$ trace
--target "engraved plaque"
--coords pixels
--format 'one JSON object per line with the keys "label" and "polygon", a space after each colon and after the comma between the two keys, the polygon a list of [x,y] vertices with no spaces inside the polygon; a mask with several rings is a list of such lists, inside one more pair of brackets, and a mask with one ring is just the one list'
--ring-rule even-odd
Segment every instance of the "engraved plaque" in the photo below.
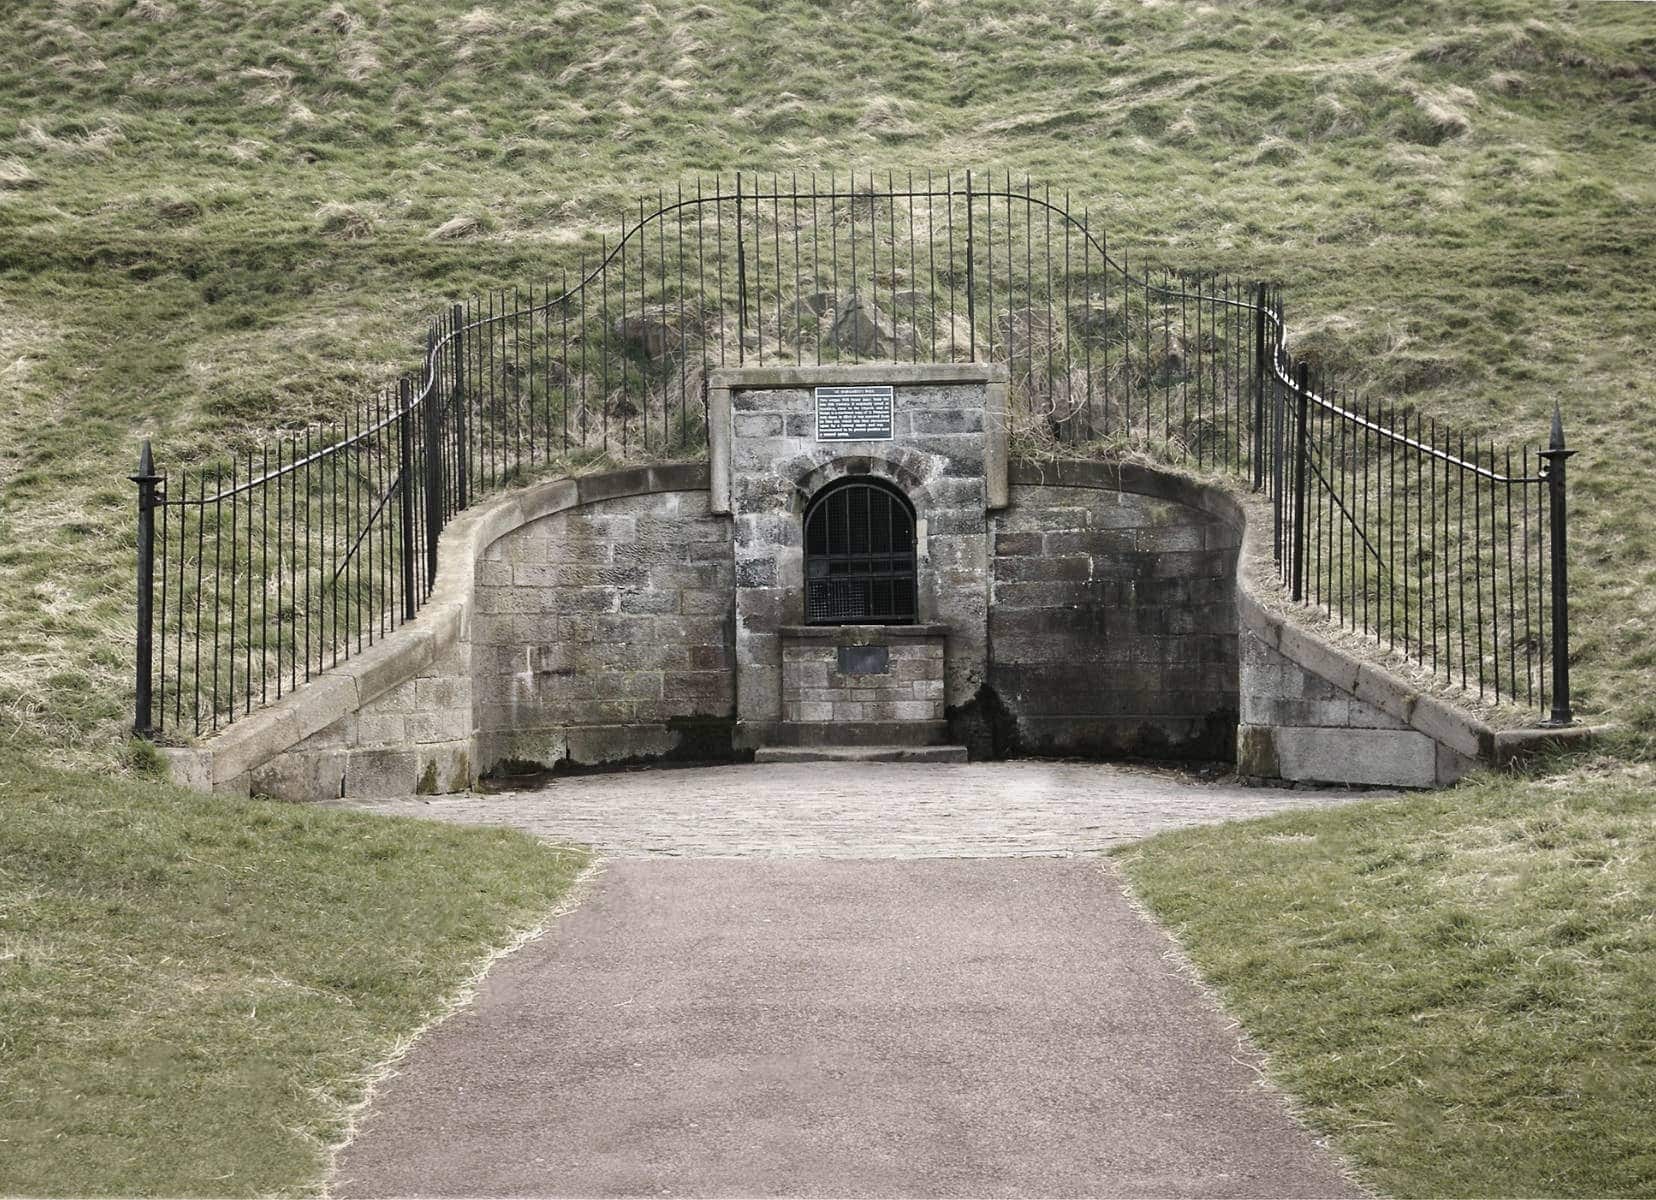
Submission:
{"label": "engraved plaque", "polygon": [[893,439],[894,388],[889,385],[871,386],[819,386],[815,388],[816,420],[816,436],[818,441],[864,441]]}
{"label": "engraved plaque", "polygon": [[838,647],[838,672],[844,675],[864,675],[889,673],[889,647],[885,645],[848,645]]}

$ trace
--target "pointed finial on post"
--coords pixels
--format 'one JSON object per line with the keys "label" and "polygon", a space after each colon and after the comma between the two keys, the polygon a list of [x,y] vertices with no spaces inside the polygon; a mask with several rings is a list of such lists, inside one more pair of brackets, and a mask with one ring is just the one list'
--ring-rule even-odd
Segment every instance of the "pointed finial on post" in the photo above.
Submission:
{"label": "pointed finial on post", "polygon": [[1556,451],[1566,449],[1565,437],[1563,430],[1560,405],[1555,400],[1555,407],[1551,425],[1550,442],[1549,449]]}
{"label": "pointed finial on post", "polygon": [[141,444],[140,457],[136,473],[128,477],[130,480],[141,485],[159,480],[159,476],[155,472],[152,448],[150,439],[144,438]]}

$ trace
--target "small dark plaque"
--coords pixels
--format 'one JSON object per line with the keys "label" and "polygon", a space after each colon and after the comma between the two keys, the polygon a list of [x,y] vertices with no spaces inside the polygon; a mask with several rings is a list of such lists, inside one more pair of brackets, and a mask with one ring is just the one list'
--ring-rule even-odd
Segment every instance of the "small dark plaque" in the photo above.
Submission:
{"label": "small dark plaque", "polygon": [[854,675],[882,674],[889,672],[889,647],[884,645],[847,645],[838,647],[838,670],[841,675]]}
{"label": "small dark plaque", "polygon": [[815,390],[817,441],[833,441],[893,440],[894,388],[889,385],[874,386],[818,386]]}

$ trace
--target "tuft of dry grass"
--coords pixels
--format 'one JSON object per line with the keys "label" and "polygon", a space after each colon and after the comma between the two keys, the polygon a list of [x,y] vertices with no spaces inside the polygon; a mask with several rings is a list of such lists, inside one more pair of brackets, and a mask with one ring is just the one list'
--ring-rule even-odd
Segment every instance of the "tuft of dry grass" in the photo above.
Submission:
{"label": "tuft of dry grass", "polygon": [[454,216],[432,230],[428,236],[435,240],[457,240],[478,237],[487,232],[487,224],[484,219],[476,216],[462,214]]}
{"label": "tuft of dry grass", "polygon": [[15,157],[0,158],[0,190],[25,190],[44,186],[44,181],[25,163]]}
{"label": "tuft of dry grass", "polygon": [[1471,132],[1472,125],[1466,109],[1476,104],[1476,96],[1466,88],[1452,87],[1442,91],[1421,90],[1414,97],[1414,104],[1424,116],[1439,139],[1465,136]]}
{"label": "tuft of dry grass", "polygon": [[321,206],[315,213],[318,231],[325,236],[345,240],[358,240],[373,236],[373,222],[370,216],[357,206],[330,202]]}
{"label": "tuft of dry grass", "polygon": [[907,115],[906,106],[900,101],[889,97],[875,96],[866,103],[857,123],[858,128],[884,142],[904,142],[923,136],[926,130]]}
{"label": "tuft of dry grass", "polygon": [[459,32],[471,37],[481,37],[499,32],[504,26],[504,20],[496,13],[480,6],[473,8],[460,17],[456,23]]}
{"label": "tuft of dry grass", "polygon": [[24,140],[39,151],[72,160],[87,160],[108,158],[113,153],[113,147],[124,140],[123,134],[113,124],[104,124],[95,129],[62,137],[53,135],[37,122],[25,122],[22,128]]}
{"label": "tuft of dry grass", "polygon": [[165,220],[173,222],[181,222],[193,220],[202,214],[202,206],[199,201],[181,192],[171,191],[157,196],[153,202],[156,213]]}

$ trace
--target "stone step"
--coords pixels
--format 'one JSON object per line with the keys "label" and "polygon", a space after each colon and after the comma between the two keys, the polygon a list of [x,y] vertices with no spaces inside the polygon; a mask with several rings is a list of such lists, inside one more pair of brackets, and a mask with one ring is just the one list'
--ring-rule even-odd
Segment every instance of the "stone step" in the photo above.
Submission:
{"label": "stone step", "polygon": [[755,751],[755,763],[793,763],[819,761],[844,762],[902,762],[963,763],[969,760],[966,747],[953,745],[889,746],[763,746]]}
{"label": "stone step", "polygon": [[851,747],[930,746],[945,745],[949,739],[947,721],[910,721],[783,722],[769,728],[762,739],[768,745],[812,748],[820,746]]}

